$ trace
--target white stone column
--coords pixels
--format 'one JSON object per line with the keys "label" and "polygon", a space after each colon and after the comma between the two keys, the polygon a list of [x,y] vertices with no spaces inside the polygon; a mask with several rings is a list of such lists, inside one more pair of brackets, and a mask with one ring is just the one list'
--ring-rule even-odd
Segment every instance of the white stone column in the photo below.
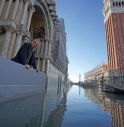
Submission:
{"label": "white stone column", "polygon": [[33,13],[35,10],[33,6],[31,9],[30,7],[29,17],[27,25],[27,30],[29,31],[30,26]]}
{"label": "white stone column", "polygon": [[15,3],[13,12],[12,16],[12,20],[14,20],[16,16],[18,7],[19,5],[19,0],[16,0]]}
{"label": "white stone column", "polygon": [[8,50],[11,38],[11,31],[9,29],[5,34],[5,35],[2,48],[1,56],[6,57],[7,55]]}
{"label": "white stone column", "polygon": [[46,40],[45,43],[45,57],[48,56],[48,40]]}
{"label": "white stone column", "polygon": [[48,48],[48,55],[51,56],[51,49],[52,41],[49,41]]}
{"label": "white stone column", "polygon": [[42,67],[42,71],[45,72],[46,68],[45,70],[46,65],[46,61],[47,60],[43,59]]}
{"label": "white stone column", "polygon": [[3,10],[6,0],[2,0],[0,7],[0,17],[1,15]]}
{"label": "white stone column", "polygon": [[25,2],[23,11],[21,19],[21,24],[25,24],[25,20],[28,7],[29,2],[28,1],[28,0],[25,1]]}
{"label": "white stone column", "polygon": [[13,57],[16,56],[17,53],[21,46],[22,40],[22,34],[20,33],[18,33],[16,40],[15,46],[14,49]]}
{"label": "white stone column", "polygon": [[21,16],[23,9],[23,0],[19,0],[19,5],[15,19],[16,22],[18,23],[22,22],[19,20],[21,20]]}
{"label": "white stone column", "polygon": [[40,55],[43,56],[44,54],[44,40],[41,41],[41,46]]}
{"label": "white stone column", "polygon": [[14,0],[9,0],[9,1],[6,12],[5,13],[4,19],[7,19],[10,11],[11,5],[13,1]]}
{"label": "white stone column", "polygon": [[10,44],[8,50],[7,56],[8,58],[12,58],[12,57],[14,46],[15,41],[16,37],[16,33],[14,32],[12,35]]}

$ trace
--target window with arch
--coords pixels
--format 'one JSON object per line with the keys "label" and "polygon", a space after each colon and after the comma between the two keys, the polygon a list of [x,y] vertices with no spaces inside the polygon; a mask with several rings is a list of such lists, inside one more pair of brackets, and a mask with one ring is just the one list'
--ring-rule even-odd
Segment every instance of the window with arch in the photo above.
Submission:
{"label": "window with arch", "polygon": [[124,1],[122,1],[122,5],[124,6]]}
{"label": "window with arch", "polygon": [[119,1],[118,5],[121,6],[121,2]]}
{"label": "window with arch", "polygon": [[115,2],[113,2],[113,6],[115,6]]}
{"label": "window with arch", "polygon": [[118,2],[116,0],[116,6],[118,6]]}

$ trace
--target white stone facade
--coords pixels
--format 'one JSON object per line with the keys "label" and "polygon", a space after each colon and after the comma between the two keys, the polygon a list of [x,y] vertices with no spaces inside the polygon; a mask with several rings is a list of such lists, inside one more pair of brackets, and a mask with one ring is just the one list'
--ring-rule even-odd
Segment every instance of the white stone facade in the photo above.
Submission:
{"label": "white stone facade", "polygon": [[[40,27],[44,27],[44,35],[42,38],[38,38],[41,40],[41,46],[37,51],[36,57],[37,61],[37,67],[41,70],[47,73],[47,67],[49,62],[52,61],[51,49],[53,46],[51,45],[54,45],[54,35],[55,31],[54,24],[55,23],[57,18],[56,11],[56,5],[55,0],[7,0],[0,0],[0,55],[2,56],[10,59],[15,56],[21,46],[24,42],[28,42],[30,43],[32,38],[34,38],[34,35],[32,35],[31,26],[33,26],[34,32],[36,28]],[[37,18],[38,18],[38,20],[34,19]]]}

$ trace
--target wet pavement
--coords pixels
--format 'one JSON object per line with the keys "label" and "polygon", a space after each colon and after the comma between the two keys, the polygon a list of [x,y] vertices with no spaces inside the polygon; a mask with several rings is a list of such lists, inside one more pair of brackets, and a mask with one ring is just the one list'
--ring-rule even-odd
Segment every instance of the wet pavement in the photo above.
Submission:
{"label": "wet pavement", "polygon": [[124,127],[124,95],[112,94],[101,92],[99,89],[95,88],[97,87],[84,89],[84,88],[77,86],[72,85],[74,86],[62,85],[64,86],[58,89],[57,89],[50,87],[46,92],[44,96],[38,95],[34,95],[16,100],[4,102],[0,103],[0,127]]}

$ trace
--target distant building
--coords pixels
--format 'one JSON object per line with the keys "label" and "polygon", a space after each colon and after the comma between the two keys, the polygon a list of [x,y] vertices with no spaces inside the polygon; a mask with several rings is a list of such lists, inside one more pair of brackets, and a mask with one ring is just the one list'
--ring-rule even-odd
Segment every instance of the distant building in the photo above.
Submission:
{"label": "distant building", "polygon": [[84,74],[84,80],[85,82],[89,82],[92,83],[90,82],[95,83],[99,83],[103,75],[105,78],[108,74],[108,66],[106,64],[102,64],[94,68],[90,71]]}
{"label": "distant building", "polygon": [[104,19],[106,32],[107,48],[108,54],[108,69],[111,70],[116,70],[118,69],[124,72],[124,1],[122,0],[103,0],[104,7],[103,11],[104,15]]}

